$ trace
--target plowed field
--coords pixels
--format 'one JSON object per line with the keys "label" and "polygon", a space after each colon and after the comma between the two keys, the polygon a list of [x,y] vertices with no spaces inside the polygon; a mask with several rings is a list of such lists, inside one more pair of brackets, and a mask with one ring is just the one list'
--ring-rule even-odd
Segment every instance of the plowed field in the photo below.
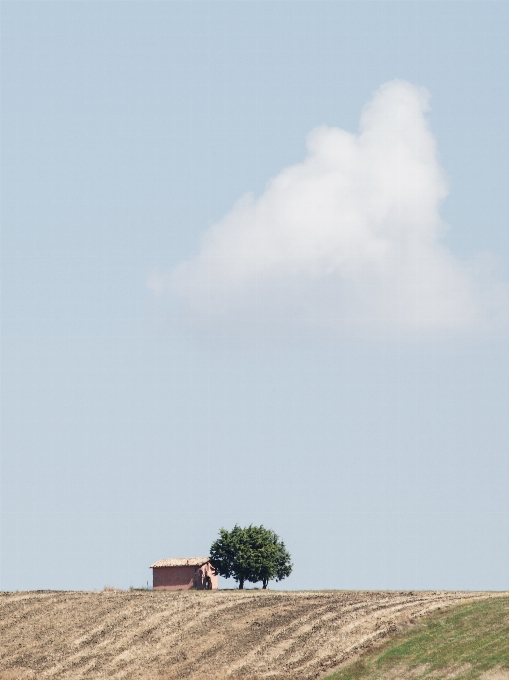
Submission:
{"label": "plowed field", "polygon": [[239,591],[135,592],[115,591],[93,592],[42,592],[6,593],[0,595],[0,679],[52,678],[66,680],[112,678],[148,680],[208,680],[223,678],[308,680],[323,677],[340,664],[381,641],[394,631],[433,611],[469,600],[493,597],[488,593],[443,592],[283,591]]}

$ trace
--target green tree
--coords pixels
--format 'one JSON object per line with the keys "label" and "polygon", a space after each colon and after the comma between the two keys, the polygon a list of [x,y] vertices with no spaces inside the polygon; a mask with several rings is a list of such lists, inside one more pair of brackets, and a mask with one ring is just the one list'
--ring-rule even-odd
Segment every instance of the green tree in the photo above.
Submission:
{"label": "green tree", "polygon": [[218,574],[227,578],[232,577],[239,583],[239,589],[243,589],[245,581],[254,583],[262,581],[264,590],[270,580],[275,579],[279,581],[290,575],[292,569],[291,558],[283,543],[275,532],[262,526],[250,526],[244,529],[236,525],[230,532],[222,528],[219,533],[219,537],[212,545],[210,551],[211,562]]}
{"label": "green tree", "polygon": [[273,580],[280,581],[290,575],[292,570],[291,556],[286,549],[284,542],[280,540],[277,534],[273,531],[262,526],[258,527],[248,527],[256,565],[253,571],[253,582],[262,581],[263,589],[267,588],[269,580]]}

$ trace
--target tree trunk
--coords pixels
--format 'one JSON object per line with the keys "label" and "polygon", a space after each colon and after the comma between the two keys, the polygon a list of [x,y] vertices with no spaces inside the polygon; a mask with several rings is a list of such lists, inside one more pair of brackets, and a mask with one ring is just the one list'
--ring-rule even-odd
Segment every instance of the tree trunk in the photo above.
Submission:
{"label": "tree trunk", "polygon": [[263,582],[263,589],[266,589],[268,584],[268,580],[264,579]]}
{"label": "tree trunk", "polygon": [[244,578],[240,578],[239,581],[239,589],[243,589],[244,587]]}

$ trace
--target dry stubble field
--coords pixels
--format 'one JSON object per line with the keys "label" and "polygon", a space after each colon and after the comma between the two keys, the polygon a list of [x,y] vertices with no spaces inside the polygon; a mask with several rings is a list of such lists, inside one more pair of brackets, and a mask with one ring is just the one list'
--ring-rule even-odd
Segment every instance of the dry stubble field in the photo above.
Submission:
{"label": "dry stubble field", "polygon": [[380,642],[390,634],[431,612],[470,600],[492,597],[491,593],[453,592],[316,591],[270,591],[239,591],[135,592],[115,591],[93,592],[25,592],[0,594],[0,680],[26,680],[30,678],[81,679],[120,678],[146,680],[197,680],[221,678],[309,680],[323,677],[339,665]]}

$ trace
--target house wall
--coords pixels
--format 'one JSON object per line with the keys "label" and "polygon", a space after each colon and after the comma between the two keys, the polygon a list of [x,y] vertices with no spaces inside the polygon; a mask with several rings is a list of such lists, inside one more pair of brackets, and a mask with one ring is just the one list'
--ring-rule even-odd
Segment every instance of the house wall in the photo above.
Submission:
{"label": "house wall", "polygon": [[161,567],[153,568],[153,589],[167,589],[172,590],[189,589],[193,587],[194,577],[198,567],[192,566],[182,566],[178,567]]}
{"label": "house wall", "polygon": [[194,587],[197,589],[218,589],[218,576],[215,571],[210,562],[208,562],[200,567],[197,571],[194,578]]}
{"label": "house wall", "polygon": [[209,562],[200,567],[196,566],[164,567],[153,567],[153,589],[160,589],[178,590],[195,588],[198,589],[203,589],[207,587],[207,579],[212,589],[218,589],[218,577]]}

